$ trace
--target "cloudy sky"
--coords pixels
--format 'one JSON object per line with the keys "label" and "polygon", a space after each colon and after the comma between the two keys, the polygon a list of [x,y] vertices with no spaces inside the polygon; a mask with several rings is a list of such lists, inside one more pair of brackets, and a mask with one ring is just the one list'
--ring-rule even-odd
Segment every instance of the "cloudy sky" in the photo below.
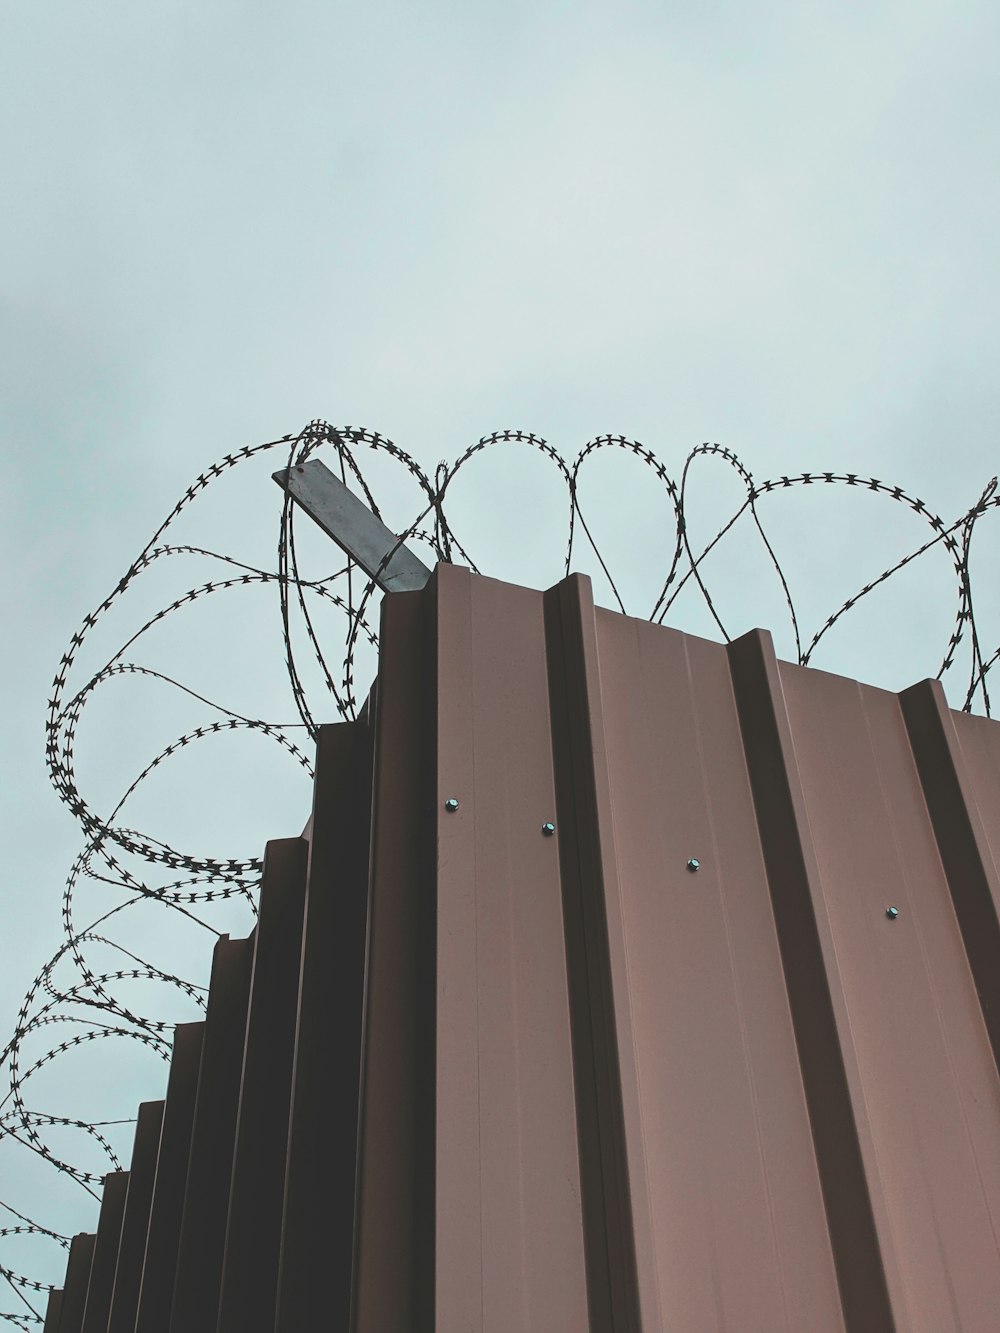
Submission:
{"label": "cloudy sky", "polygon": [[[497,427],[534,429],[569,454],[605,430],[641,439],[677,474],[690,447],[714,439],[737,451],[760,477],[807,469],[855,470],[901,484],[950,516],[972,505],[996,467],[1000,100],[996,72],[1000,9],[974,0],[645,3],[360,3],[0,0],[0,128],[3,169],[0,394],[4,446],[5,752],[0,1021],[9,1032],[21,994],[58,942],[60,890],[80,838],[48,787],[43,765],[44,704],[57,658],[83,616],[106,595],[193,476],[233,448],[297,431],[310,417],[371,425],[431,467]],[[464,531],[482,536],[485,569],[525,581],[554,582],[564,527],[557,501],[544,518],[550,475],[512,455],[467,476]],[[892,633],[874,620],[833,667],[873,679],[896,640],[893,688],[936,670],[952,611],[938,573],[910,586]],[[625,461],[595,467],[590,509],[640,593],[648,580],[654,509],[645,474]],[[198,539],[273,560],[277,495],[264,466],[204,512]],[[784,526],[789,566],[820,580],[877,535],[862,504],[833,533],[829,509],[810,499]],[[280,780],[227,813],[241,853],[292,830],[308,793]],[[117,759],[131,744],[144,707],[124,697],[91,727],[88,778],[110,797],[122,784]],[[253,685],[229,634],[235,621],[196,624],[184,642],[208,673]],[[779,612],[729,573],[729,606],[739,630]],[[928,609],[927,589],[941,595],[929,658],[913,624]],[[251,629],[274,650],[274,611],[253,610]],[[885,538],[915,545],[924,533],[905,524]],[[50,1085],[73,1114],[73,1084]],[[542,548],[554,561],[532,578]]]}

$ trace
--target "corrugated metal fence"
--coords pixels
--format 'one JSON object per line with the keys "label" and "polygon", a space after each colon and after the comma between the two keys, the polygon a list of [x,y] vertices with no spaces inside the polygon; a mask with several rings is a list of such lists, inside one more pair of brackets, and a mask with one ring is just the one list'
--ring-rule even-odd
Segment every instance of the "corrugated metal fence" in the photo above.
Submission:
{"label": "corrugated metal fence", "polygon": [[130,1172],[107,1176],[97,1233],[74,1238],[63,1292],[52,1295],[45,1333],[182,1333],[325,1329],[356,1333],[675,1333],[728,1329],[743,1333],[995,1333],[1000,1327],[1000,724],[949,710],[931,681],[898,695],[776,660],[767,634],[754,631],[726,647],[593,607],[588,580],[574,575],[543,595],[440,565],[427,589],[385,598],[378,685],[360,721],[322,728],[310,837],[268,843],[256,934],[217,944],[206,1022],[178,1027],[165,1101],[142,1104]]}

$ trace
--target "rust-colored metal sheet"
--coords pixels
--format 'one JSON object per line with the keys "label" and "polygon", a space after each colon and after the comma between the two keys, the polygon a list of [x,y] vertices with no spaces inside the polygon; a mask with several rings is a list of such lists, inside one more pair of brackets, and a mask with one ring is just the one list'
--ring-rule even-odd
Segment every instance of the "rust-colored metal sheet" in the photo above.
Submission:
{"label": "rust-colored metal sheet", "polygon": [[[1000,724],[950,711],[938,684],[927,681],[899,695],[778,661],[763,631],[724,646],[594,607],[588,580],[576,575],[542,593],[439,566],[426,588],[385,598],[378,684],[362,720],[321,730],[314,809],[306,840],[271,845],[250,996],[201,1068],[241,1065],[235,1134],[217,1135],[217,1162],[195,1152],[175,1224],[190,1216],[202,1177],[213,1179],[211,1254],[226,1241],[221,1323],[214,1324],[217,1278],[202,1310],[189,1282],[186,1327],[384,1333],[997,1333],[1000,1309]],[[93,1245],[80,1238],[72,1254],[62,1307],[73,1306]],[[157,1254],[177,1271],[177,1240],[159,1235]],[[145,1258],[153,1271],[159,1167]],[[159,1156],[164,1159],[172,1102],[168,1092]],[[163,1325],[140,1314],[135,1333]]]}

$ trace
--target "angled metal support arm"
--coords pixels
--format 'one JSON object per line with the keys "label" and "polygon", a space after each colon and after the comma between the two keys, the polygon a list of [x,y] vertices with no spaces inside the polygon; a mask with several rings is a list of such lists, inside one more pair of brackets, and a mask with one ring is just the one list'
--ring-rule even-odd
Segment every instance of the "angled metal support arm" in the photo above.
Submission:
{"label": "angled metal support arm", "polygon": [[327,535],[385,591],[410,591],[423,589],[432,572],[320,460],[310,460],[300,465],[274,473],[273,478]]}

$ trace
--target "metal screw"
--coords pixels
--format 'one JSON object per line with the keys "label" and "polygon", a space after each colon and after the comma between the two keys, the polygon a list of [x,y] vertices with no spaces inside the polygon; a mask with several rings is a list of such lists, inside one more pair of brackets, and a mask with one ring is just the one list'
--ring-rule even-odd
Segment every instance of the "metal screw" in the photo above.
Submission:
{"label": "metal screw", "polygon": [[459,801],[455,798],[448,798],[445,803],[445,809],[449,812],[453,813],[459,809]]}
{"label": "metal screw", "polygon": [[696,858],[690,858],[687,862],[687,868],[691,873],[697,872],[700,868],[700,861]]}
{"label": "metal screw", "polygon": [[886,917],[893,920],[899,917],[899,909],[895,906],[889,906],[886,910]]}
{"label": "metal screw", "polygon": [[551,822],[547,822],[542,825],[542,831],[545,836],[552,836],[555,831],[555,825]]}

